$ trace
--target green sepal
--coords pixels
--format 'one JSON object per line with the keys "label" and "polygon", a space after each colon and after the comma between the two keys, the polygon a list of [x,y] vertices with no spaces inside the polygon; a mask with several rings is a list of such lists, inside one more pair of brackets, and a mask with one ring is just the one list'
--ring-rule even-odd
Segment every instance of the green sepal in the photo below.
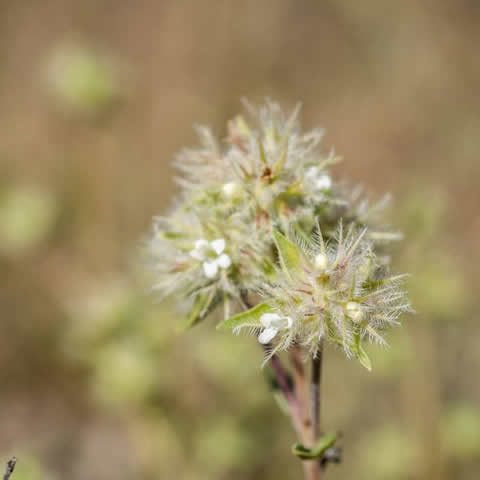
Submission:
{"label": "green sepal", "polygon": [[262,141],[259,138],[258,143],[258,145],[260,158],[262,162],[264,165],[268,165],[268,163],[266,155]]}
{"label": "green sepal", "polygon": [[363,367],[364,366],[368,371],[372,371],[372,366],[371,361],[367,354],[361,345],[357,354],[358,358],[358,359]]}
{"label": "green sepal", "polygon": [[233,316],[219,324],[217,327],[217,330],[234,330],[235,328],[246,327],[261,327],[260,318],[263,314],[271,312],[271,307],[264,303],[257,305],[249,310],[245,311]]}
{"label": "green sepal", "polygon": [[361,342],[360,335],[356,335],[355,338],[354,350],[357,358],[363,367],[364,366],[368,371],[372,371],[372,366],[371,361],[361,344]]}
{"label": "green sepal", "polygon": [[294,444],[292,447],[292,453],[298,457],[303,460],[312,460],[316,459],[321,458],[326,451],[334,445],[338,438],[337,433],[329,433],[322,436],[311,448],[307,447],[300,443]]}
{"label": "green sepal", "polygon": [[215,289],[211,289],[211,290],[198,294],[195,299],[192,309],[187,317],[177,329],[180,333],[190,329],[204,319],[218,304],[220,297],[216,293]]}
{"label": "green sepal", "polygon": [[283,147],[282,152],[279,158],[274,164],[272,168],[272,172],[274,176],[278,176],[280,173],[287,157],[288,151],[288,140],[284,143]]}
{"label": "green sepal", "polygon": [[278,231],[274,230],[273,234],[275,243],[277,248],[282,268],[287,274],[291,271],[300,272],[301,268],[301,255],[298,247],[289,240],[282,234]]}

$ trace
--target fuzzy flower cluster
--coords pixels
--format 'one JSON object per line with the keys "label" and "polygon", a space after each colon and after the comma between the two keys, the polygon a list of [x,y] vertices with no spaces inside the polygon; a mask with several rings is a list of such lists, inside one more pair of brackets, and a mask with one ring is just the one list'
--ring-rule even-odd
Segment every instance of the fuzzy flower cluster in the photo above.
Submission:
{"label": "fuzzy flower cluster", "polygon": [[384,266],[379,264],[374,253],[374,244],[366,238],[367,228],[359,231],[351,224],[346,234],[340,221],[336,236],[326,243],[318,224],[309,239],[294,233],[292,242],[279,232],[274,233],[280,264],[273,280],[266,282],[258,288],[263,301],[254,311],[242,313],[225,322],[236,333],[246,328],[251,332],[257,334],[259,342],[270,346],[269,355],[295,344],[303,346],[314,357],[324,340],[340,346],[348,357],[356,357],[369,369],[369,359],[361,346],[363,339],[385,345],[382,332],[392,325],[397,325],[399,316],[411,310],[404,291],[400,287],[405,275],[388,276]]}
{"label": "fuzzy flower cluster", "polygon": [[[166,216],[155,218],[147,249],[154,278],[154,288],[163,296],[174,296],[188,311],[184,326],[189,327],[201,321],[217,307],[223,304],[225,321],[232,319],[232,314],[247,309],[246,296],[258,291],[267,298],[270,306],[254,326],[262,343],[286,347],[293,342],[305,343],[314,355],[322,337],[341,343],[349,356],[357,334],[362,338],[377,338],[373,332],[395,321],[392,308],[372,309],[375,296],[360,300],[368,282],[382,282],[379,265],[388,264],[385,245],[398,236],[379,224],[379,216],[384,202],[371,206],[358,188],[351,189],[346,183],[333,181],[329,168],[339,160],[332,152],[325,154],[320,150],[322,130],[302,132],[298,120],[298,108],[289,115],[284,115],[276,104],[268,102],[258,109],[247,105],[252,121],[239,116],[228,123],[228,137],[220,143],[207,128],[199,128],[201,147],[180,152],[176,161],[180,191],[174,206]],[[285,234],[294,230],[302,241],[303,272],[300,277],[279,267],[280,250],[274,233]],[[352,232],[368,227],[347,259],[340,256],[351,247]],[[310,256],[315,252],[317,224],[320,228],[329,247]],[[340,220],[350,232],[342,241],[334,240]],[[315,276],[320,269],[329,274],[323,285]],[[347,283],[351,289],[354,283],[351,298],[339,287]],[[305,289],[293,282],[305,282]],[[299,295],[302,290],[316,293]],[[290,297],[297,289],[297,298]],[[319,315],[320,304],[325,312]],[[356,327],[344,329],[350,323]],[[369,328],[363,326],[367,318]],[[367,275],[367,264],[371,266]]]}

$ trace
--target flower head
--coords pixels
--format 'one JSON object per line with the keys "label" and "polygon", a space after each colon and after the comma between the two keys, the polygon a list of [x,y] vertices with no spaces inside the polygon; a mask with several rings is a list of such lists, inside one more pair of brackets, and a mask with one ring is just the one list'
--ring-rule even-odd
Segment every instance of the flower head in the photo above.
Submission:
{"label": "flower head", "polygon": [[[329,170],[339,159],[332,153],[325,154],[320,150],[323,130],[302,131],[298,119],[298,107],[289,115],[284,115],[277,104],[269,102],[259,109],[247,105],[251,118],[237,117],[229,122],[227,140],[223,143],[217,141],[208,128],[199,128],[201,147],[182,151],[176,161],[180,192],[174,207],[166,217],[157,218],[147,247],[156,289],[164,296],[171,295],[189,306],[187,325],[193,325],[207,316],[219,305],[224,304],[224,315],[227,320],[232,310],[246,308],[243,299],[245,292],[260,292],[269,310],[245,326],[251,326],[259,336],[259,341],[273,345],[275,349],[287,347],[293,343],[302,343],[314,355],[322,338],[341,345],[349,356],[359,355],[359,341],[366,338],[384,341],[378,332],[396,321],[399,314],[408,308],[399,301],[403,296],[398,288],[399,277],[388,277],[382,266],[387,258],[385,250],[379,255],[378,245],[394,238],[381,224],[378,215],[382,204],[370,207],[358,189],[351,190],[346,183],[336,181]],[[279,234],[295,231],[294,242],[279,240]],[[280,247],[290,244],[287,249],[298,261],[293,262]],[[336,228],[340,220],[346,228]]]}
{"label": "flower head", "polygon": [[260,332],[260,343],[272,343],[271,355],[278,350],[289,348],[293,344],[303,345],[314,357],[324,340],[341,347],[348,357],[357,357],[368,367],[368,359],[360,343],[366,340],[386,345],[382,332],[392,325],[397,325],[401,313],[410,311],[410,307],[399,285],[404,276],[389,276],[384,266],[377,262],[372,243],[366,236],[366,229],[359,231],[352,226],[345,233],[341,222],[334,238],[326,243],[318,226],[311,237],[296,233],[291,241],[279,232],[274,233],[281,266],[270,281],[259,284],[258,290],[263,299],[263,314],[257,319],[246,314],[241,320],[237,319],[230,325],[238,332],[247,327],[249,331]]}

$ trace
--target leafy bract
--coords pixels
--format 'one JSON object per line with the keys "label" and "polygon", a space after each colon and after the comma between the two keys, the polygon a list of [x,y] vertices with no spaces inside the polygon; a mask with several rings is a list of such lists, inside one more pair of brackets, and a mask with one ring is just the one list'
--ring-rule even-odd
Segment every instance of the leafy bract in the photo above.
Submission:
{"label": "leafy bract", "polygon": [[359,361],[368,371],[372,371],[372,366],[371,361],[361,344],[361,340],[359,335],[355,336],[354,348],[354,352],[356,355],[356,357]]}
{"label": "leafy bract", "polygon": [[219,324],[217,327],[218,330],[233,330],[238,328],[247,327],[251,327],[255,328],[261,326],[260,319],[262,315],[271,311],[271,307],[265,303],[261,303],[254,307],[249,310],[245,311],[233,316]]}
{"label": "leafy bract", "polygon": [[282,234],[278,231],[274,231],[273,234],[276,246],[278,251],[280,262],[282,268],[286,273],[295,272],[300,272],[301,268],[301,254],[299,248]]}
{"label": "leafy bract", "polygon": [[186,331],[194,326],[204,319],[213,309],[218,303],[218,301],[215,301],[217,296],[214,289],[210,289],[197,295],[192,308],[188,316],[185,320],[179,327],[180,332]]}
{"label": "leafy bract", "polygon": [[311,448],[307,447],[300,443],[294,444],[292,447],[292,453],[298,457],[303,460],[311,460],[321,458],[325,452],[327,450],[333,446],[337,440],[338,436],[336,433],[328,433],[320,438]]}

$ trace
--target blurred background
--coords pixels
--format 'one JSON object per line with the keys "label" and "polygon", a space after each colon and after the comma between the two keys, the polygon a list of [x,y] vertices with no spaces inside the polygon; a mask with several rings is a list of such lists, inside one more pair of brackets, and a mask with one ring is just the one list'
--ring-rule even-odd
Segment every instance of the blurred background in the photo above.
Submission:
{"label": "blurred background", "polygon": [[241,110],[241,96],[258,103],[268,96],[288,109],[301,100],[303,127],[326,127],[325,150],[333,146],[345,160],[333,173],[364,184],[374,197],[390,190],[394,195],[391,223],[406,233],[406,240],[396,247],[395,270],[413,273],[409,286],[417,313],[389,336],[390,350],[369,349],[375,369],[371,374],[333,349],[326,351],[323,416],[326,428],[344,432],[345,463],[329,468],[328,479],[478,479],[480,470],[480,327],[474,299],[478,296],[480,221],[480,94],[480,3],[473,0],[432,0],[393,2],[374,0],[138,1],[2,0],[0,4],[0,453],[2,463],[15,453],[20,459],[14,480],[71,479],[300,479],[302,466],[288,451],[295,438],[290,425],[273,401],[260,368],[262,353],[253,339],[218,334],[206,323],[182,337],[174,336],[176,314],[146,295],[137,264],[137,250],[154,214],[164,213],[175,192],[171,162],[178,149],[197,144],[192,124],[211,124],[220,138],[226,137],[225,122]]}

